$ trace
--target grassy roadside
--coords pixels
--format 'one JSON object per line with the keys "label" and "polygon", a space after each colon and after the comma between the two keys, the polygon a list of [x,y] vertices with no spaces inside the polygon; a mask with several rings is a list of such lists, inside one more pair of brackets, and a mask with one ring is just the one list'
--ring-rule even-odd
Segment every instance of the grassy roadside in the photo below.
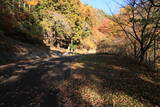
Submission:
{"label": "grassy roadside", "polygon": [[65,102],[65,106],[74,107],[88,107],[92,106],[97,107],[159,107],[160,105],[160,74],[151,72],[148,72],[146,68],[135,64],[130,61],[123,58],[117,56],[107,55],[90,55],[82,57],[72,64],[72,70],[73,74],[70,79],[64,82],[60,87],[61,92],[60,93],[61,98],[58,99],[64,102]]}

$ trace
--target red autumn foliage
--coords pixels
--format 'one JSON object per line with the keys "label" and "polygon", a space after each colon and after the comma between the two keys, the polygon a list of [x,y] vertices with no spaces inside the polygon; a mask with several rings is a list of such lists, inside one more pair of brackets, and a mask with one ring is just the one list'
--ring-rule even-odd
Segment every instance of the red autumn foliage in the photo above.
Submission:
{"label": "red autumn foliage", "polygon": [[107,19],[105,19],[102,24],[99,28],[98,30],[103,33],[105,34],[110,32],[111,30],[109,27],[109,26],[111,22],[111,20]]}

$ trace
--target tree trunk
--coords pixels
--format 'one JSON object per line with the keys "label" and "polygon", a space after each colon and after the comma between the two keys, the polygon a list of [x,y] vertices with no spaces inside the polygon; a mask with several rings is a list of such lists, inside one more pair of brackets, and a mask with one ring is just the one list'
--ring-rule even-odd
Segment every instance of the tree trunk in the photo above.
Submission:
{"label": "tree trunk", "polygon": [[12,7],[14,11],[14,9],[15,5],[14,7],[15,2],[16,1],[12,0]]}
{"label": "tree trunk", "polygon": [[31,5],[28,5],[29,9],[29,14],[31,10]]}
{"label": "tree trunk", "polygon": [[156,68],[156,38],[154,38],[154,71]]}
{"label": "tree trunk", "polygon": [[134,52],[134,58],[138,57],[137,56],[137,47],[136,43],[133,44]]}
{"label": "tree trunk", "polygon": [[144,63],[144,61],[146,50],[141,46],[139,58],[139,63],[142,64]]}
{"label": "tree trunk", "polygon": [[18,3],[19,10],[20,12],[21,5],[21,1],[19,0]]}
{"label": "tree trunk", "polygon": [[24,1],[23,5],[23,9],[25,9],[26,5]]}

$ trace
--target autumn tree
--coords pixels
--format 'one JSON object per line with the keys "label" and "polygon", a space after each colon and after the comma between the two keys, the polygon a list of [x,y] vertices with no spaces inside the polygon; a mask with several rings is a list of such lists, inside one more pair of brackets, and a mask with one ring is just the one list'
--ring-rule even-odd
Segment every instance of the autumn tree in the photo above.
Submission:
{"label": "autumn tree", "polygon": [[[88,25],[88,23],[85,19],[85,16],[82,15],[81,8],[79,8],[81,4],[79,0],[43,0],[39,3],[40,4],[36,6],[34,14],[38,22],[43,28],[44,35],[48,43],[52,46],[56,46],[66,48],[71,46],[74,47],[78,46],[80,43],[82,38],[83,38],[90,34],[90,29]],[[77,46],[72,46],[75,45]]]}
{"label": "autumn tree", "polygon": [[160,1],[156,0],[149,0],[153,6],[158,7],[160,7]]}
{"label": "autumn tree", "polygon": [[[154,39],[158,37],[160,35],[156,32],[158,32],[160,25],[160,8],[155,8],[149,1],[143,0],[128,0],[128,6],[125,7],[125,11],[124,13],[120,13],[118,16],[114,16],[113,19],[121,28],[123,32],[124,32],[126,36],[130,38],[130,40],[132,40],[136,41],[138,50],[136,55],[139,62],[142,63],[143,63],[144,59],[144,57],[147,51],[152,47],[154,43]],[[123,18],[128,18],[124,21],[123,22]],[[134,41],[133,43],[135,43]]]}

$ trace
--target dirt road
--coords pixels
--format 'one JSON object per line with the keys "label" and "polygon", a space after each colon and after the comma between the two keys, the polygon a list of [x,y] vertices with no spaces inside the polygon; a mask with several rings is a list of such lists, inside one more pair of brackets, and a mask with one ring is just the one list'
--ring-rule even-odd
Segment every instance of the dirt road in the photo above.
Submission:
{"label": "dirt road", "polygon": [[71,62],[75,60],[78,57],[62,57],[60,58],[42,58],[26,60],[21,60],[21,61],[0,66],[0,107],[53,107],[59,106],[57,105],[56,96],[59,91],[57,88],[63,81],[69,77],[71,73],[71,69],[70,66]]}

